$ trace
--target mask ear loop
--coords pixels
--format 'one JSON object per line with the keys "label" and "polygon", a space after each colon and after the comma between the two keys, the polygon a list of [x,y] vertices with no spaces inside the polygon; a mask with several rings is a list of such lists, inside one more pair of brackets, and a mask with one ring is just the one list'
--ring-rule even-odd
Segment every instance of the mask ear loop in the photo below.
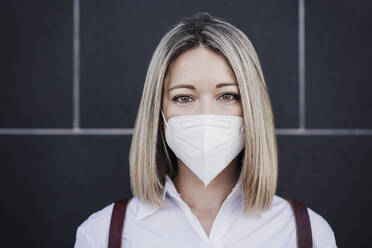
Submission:
{"label": "mask ear loop", "polygon": [[[164,134],[164,136],[162,136],[162,140],[164,151],[168,161],[170,168],[170,172],[173,176],[176,173],[172,165],[172,162],[169,154],[168,151],[165,139],[164,137],[165,135],[165,132],[161,132]],[[164,122],[165,123],[167,128],[169,128],[169,127],[165,118],[162,109],[161,112]]]}
{"label": "mask ear loop", "polygon": [[168,124],[166,120],[162,110],[161,111],[161,112],[164,122],[165,123],[167,128],[169,128]]}

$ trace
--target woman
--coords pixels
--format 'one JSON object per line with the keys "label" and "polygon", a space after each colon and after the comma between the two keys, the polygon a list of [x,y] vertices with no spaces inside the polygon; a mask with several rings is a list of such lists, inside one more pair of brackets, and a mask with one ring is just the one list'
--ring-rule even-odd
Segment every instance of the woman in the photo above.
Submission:
{"label": "woman", "polygon": [[[127,206],[121,243],[123,247],[137,248],[142,247],[227,247],[297,247],[295,218],[291,206],[287,200],[275,194],[277,182],[277,148],[272,108],[259,61],[254,48],[244,33],[221,18],[213,17],[207,13],[198,13],[193,16],[181,20],[168,31],[156,48],[149,66],[135,127],[130,152],[130,177],[133,196]],[[77,230],[75,247],[107,247],[113,203],[90,216]],[[325,219],[311,209],[307,208],[311,224],[313,247],[337,247],[333,231]]]}

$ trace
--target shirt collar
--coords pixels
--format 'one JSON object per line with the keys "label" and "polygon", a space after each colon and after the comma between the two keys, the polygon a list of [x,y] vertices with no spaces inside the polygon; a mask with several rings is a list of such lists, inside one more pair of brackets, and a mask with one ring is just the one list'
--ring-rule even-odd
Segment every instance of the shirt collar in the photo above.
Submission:
{"label": "shirt collar", "polygon": [[[164,188],[162,194],[162,199],[165,200],[167,192],[170,196],[171,196],[178,199],[179,200],[183,201],[180,196],[173,182],[170,177],[166,175]],[[137,220],[143,219],[144,218],[156,212],[160,207],[146,203],[142,202],[140,202],[137,216]],[[242,188],[241,178],[240,177],[236,184],[233,188],[231,192],[227,197],[225,201],[230,201],[228,202],[235,200],[240,194],[241,196]]]}
{"label": "shirt collar", "polygon": [[[152,214],[157,211],[160,207],[153,205],[140,201],[139,203],[139,207],[137,216],[137,220],[140,220]],[[176,192],[177,192],[173,183],[173,182],[167,174],[166,176],[164,188],[162,194],[162,199],[165,200],[166,193],[169,191]],[[175,189],[170,189],[173,188]]]}

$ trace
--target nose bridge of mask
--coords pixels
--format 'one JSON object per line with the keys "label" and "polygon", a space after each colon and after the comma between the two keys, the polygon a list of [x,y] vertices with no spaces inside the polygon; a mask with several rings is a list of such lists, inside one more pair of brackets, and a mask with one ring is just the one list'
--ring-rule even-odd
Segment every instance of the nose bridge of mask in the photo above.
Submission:
{"label": "nose bridge of mask", "polygon": [[211,126],[218,127],[226,129],[229,129],[231,125],[231,122],[227,120],[220,120],[217,118],[210,118],[212,117],[216,117],[213,115],[205,115],[201,117],[201,121],[200,119],[196,119],[190,120],[186,122],[182,123],[182,128],[189,128],[197,126],[200,126],[200,124]]}
{"label": "nose bridge of mask", "polygon": [[[204,125],[218,127],[226,129],[230,129],[232,124],[231,120],[221,119],[221,116],[209,115],[203,115],[202,118],[203,118],[203,122],[202,122]],[[193,119],[186,121],[182,122],[182,128],[191,128],[196,126],[200,126],[200,118],[196,118],[198,119]],[[166,120],[166,119],[162,110],[161,111],[162,117],[167,128],[171,129],[171,128]],[[244,125],[243,125],[240,130],[241,133],[244,129]],[[211,117],[220,117],[218,118],[209,118]]]}

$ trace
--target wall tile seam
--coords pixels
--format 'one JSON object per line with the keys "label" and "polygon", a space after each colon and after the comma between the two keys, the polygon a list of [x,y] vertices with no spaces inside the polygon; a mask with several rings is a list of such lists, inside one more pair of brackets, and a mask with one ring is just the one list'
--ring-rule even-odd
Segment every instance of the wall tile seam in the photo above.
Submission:
{"label": "wall tile seam", "polygon": [[305,4],[304,0],[299,0],[298,3],[298,72],[299,94],[298,98],[299,102],[299,129],[306,129],[306,111],[305,100],[306,102],[305,95],[306,86],[305,69],[306,71],[305,64]]}
{"label": "wall tile seam", "polygon": [[[134,128],[77,128],[79,129],[71,128],[8,128],[0,128],[0,135],[132,135]],[[276,135],[296,135],[300,136],[313,135],[321,136],[336,135],[372,135],[372,129],[314,129],[280,128],[276,128]]]}
{"label": "wall tile seam", "polygon": [[80,69],[80,4],[79,0],[73,0],[73,41],[72,39],[73,45],[73,76],[72,80],[73,82],[72,86],[73,100],[73,116],[72,121],[73,121],[72,125],[74,129],[78,130],[80,126]]}

